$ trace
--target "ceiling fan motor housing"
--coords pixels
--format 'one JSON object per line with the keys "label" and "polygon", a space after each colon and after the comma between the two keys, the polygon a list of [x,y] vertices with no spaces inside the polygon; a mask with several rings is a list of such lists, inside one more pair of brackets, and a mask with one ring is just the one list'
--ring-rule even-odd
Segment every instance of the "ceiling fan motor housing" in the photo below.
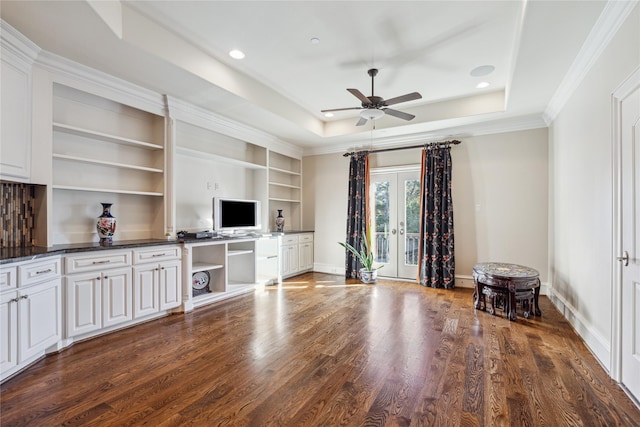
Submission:
{"label": "ceiling fan motor housing", "polygon": [[368,104],[363,102],[362,105],[363,108],[379,108],[385,106],[384,100],[382,97],[374,96],[369,96],[368,98],[370,102]]}

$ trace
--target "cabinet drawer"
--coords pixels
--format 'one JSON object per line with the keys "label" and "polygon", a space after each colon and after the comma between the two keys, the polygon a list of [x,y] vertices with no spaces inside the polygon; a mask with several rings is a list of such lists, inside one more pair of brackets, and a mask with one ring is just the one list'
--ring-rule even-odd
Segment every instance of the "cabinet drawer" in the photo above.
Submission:
{"label": "cabinet drawer", "polygon": [[138,249],[134,250],[133,255],[133,264],[140,264],[152,262],[158,262],[167,260],[180,259],[181,257],[181,247],[177,246],[157,246],[152,248]]}
{"label": "cabinet drawer", "polygon": [[302,234],[300,235],[299,236],[299,242],[302,243],[309,242],[313,242],[313,234]]}
{"label": "cabinet drawer", "polygon": [[284,235],[282,238],[282,244],[284,245],[297,244],[298,242],[298,236],[296,235]]}
{"label": "cabinet drawer", "polygon": [[54,278],[60,277],[61,273],[61,261],[59,256],[47,258],[41,261],[27,263],[18,266],[19,286],[23,287],[31,285]]}
{"label": "cabinet drawer", "polygon": [[69,256],[65,257],[65,274],[71,274],[81,272],[93,271],[102,269],[127,266],[131,266],[131,251],[102,251],[98,252],[92,252]]}
{"label": "cabinet drawer", "polygon": [[17,266],[2,266],[0,269],[0,292],[8,289],[17,288]]}

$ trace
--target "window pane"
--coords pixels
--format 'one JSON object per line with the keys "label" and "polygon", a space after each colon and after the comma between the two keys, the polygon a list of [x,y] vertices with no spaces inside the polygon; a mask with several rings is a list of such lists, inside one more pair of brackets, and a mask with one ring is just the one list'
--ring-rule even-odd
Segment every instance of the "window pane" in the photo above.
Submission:
{"label": "window pane", "polygon": [[374,182],[374,198],[375,202],[374,211],[374,234],[375,260],[376,262],[385,263],[389,262],[389,248],[388,241],[389,219],[389,210],[390,206],[389,195],[389,185],[391,184],[388,181],[384,182]]}
{"label": "window pane", "polygon": [[405,180],[405,231],[405,265],[418,265],[418,248],[420,199],[419,195],[420,189],[420,184],[419,180]]}

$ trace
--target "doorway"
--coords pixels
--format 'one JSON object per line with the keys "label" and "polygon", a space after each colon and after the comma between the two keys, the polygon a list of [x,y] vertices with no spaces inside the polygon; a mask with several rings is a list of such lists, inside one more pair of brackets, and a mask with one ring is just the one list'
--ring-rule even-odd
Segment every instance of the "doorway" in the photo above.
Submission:
{"label": "doorway", "polygon": [[379,272],[381,276],[414,280],[417,276],[419,235],[420,205],[420,173],[418,165],[407,168],[381,169],[372,170],[370,176],[370,207],[372,227],[372,237],[376,263],[384,265],[384,269]]}

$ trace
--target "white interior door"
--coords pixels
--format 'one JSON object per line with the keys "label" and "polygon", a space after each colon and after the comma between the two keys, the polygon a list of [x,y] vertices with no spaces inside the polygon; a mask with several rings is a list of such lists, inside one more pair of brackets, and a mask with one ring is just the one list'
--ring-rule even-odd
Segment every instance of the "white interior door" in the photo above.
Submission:
{"label": "white interior door", "polygon": [[411,279],[415,279],[417,274],[418,254],[420,173],[418,169],[409,171],[387,172],[381,173],[373,172],[370,179],[371,185],[370,198],[374,245],[377,264],[384,264],[384,269],[378,273],[383,276]]}
{"label": "white interior door", "polygon": [[620,378],[623,385],[640,401],[640,68],[622,87],[626,89],[617,106],[620,122],[620,187],[620,245],[618,257],[620,267],[622,307],[620,312],[621,352]]}

